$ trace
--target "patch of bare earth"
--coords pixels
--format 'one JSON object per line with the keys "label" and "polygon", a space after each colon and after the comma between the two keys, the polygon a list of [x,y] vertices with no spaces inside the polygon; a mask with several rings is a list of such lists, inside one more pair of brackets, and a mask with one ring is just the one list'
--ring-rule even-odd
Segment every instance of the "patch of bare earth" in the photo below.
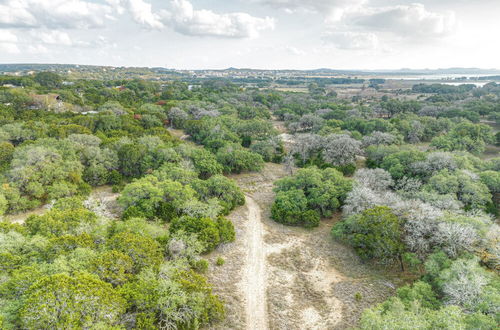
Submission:
{"label": "patch of bare earth", "polygon": [[[332,239],[330,235],[331,228],[340,215],[332,219],[323,221],[319,227],[311,230],[280,225],[270,219],[270,209],[274,196],[272,190],[274,181],[286,175],[282,165],[268,164],[262,172],[237,175],[232,177],[242,188],[247,196],[247,203],[233,212],[230,216],[235,225],[237,236],[236,241],[217,250],[208,257],[212,266],[208,273],[215,292],[225,301],[227,317],[222,323],[212,326],[217,329],[344,329],[355,326],[363,309],[382,301],[394,293],[394,288],[400,284],[372,265],[363,264],[352,249]],[[220,256],[226,260],[224,266],[215,266],[215,260]]]}

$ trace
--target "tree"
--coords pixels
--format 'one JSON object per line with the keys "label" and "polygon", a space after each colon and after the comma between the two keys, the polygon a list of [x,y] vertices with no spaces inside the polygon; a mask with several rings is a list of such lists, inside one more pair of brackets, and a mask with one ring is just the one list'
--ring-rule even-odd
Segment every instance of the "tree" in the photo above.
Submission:
{"label": "tree", "polygon": [[404,267],[402,260],[402,255],[405,249],[402,239],[403,234],[402,229],[401,222],[391,209],[385,206],[378,206],[371,209],[365,210],[360,214],[351,216],[343,221],[336,224],[332,229],[332,234],[335,238],[340,239],[353,246],[357,253],[364,258],[370,259],[374,258],[383,261],[388,261],[399,260],[403,271]]}
{"label": "tree", "polygon": [[52,89],[60,87],[62,83],[62,79],[58,74],[51,72],[40,72],[34,75],[34,81],[41,85],[41,86]]}
{"label": "tree", "polygon": [[355,172],[354,178],[360,186],[369,188],[376,191],[382,191],[387,189],[393,185],[394,183],[390,174],[386,171],[382,169],[377,168],[375,169],[360,169]]}
{"label": "tree", "polygon": [[184,329],[197,328],[219,320],[224,316],[224,309],[220,300],[212,293],[212,289],[205,278],[191,270],[184,270],[182,264],[178,260],[164,264],[158,273],[153,272],[149,269],[145,270],[138,275],[137,281],[127,283],[121,290],[123,294],[131,304],[132,318],[135,322],[130,326],[134,328],[151,328],[160,327],[164,329]]}
{"label": "tree", "polygon": [[184,216],[172,221],[169,231],[173,234],[175,234],[181,231],[190,234],[195,234],[197,238],[204,246],[204,252],[209,252],[215,249],[220,244],[234,241],[235,237],[234,227],[230,221],[223,218],[219,218],[215,220],[205,217],[200,217],[202,218]]}
{"label": "tree", "polygon": [[133,271],[133,261],[131,257],[121,252],[114,250],[109,251],[105,251],[101,253],[92,260],[90,271],[98,276],[101,280],[116,286],[123,285],[132,277]]}
{"label": "tree", "polygon": [[114,115],[122,115],[126,114],[126,111],[120,103],[116,101],[108,101],[98,108],[98,111],[104,113],[108,112]]}
{"label": "tree", "polygon": [[26,226],[30,234],[34,235],[38,234],[48,237],[55,237],[67,234],[76,234],[83,228],[96,223],[97,222],[97,218],[95,214],[81,207],[74,209],[64,209],[60,210],[56,208],[42,215],[32,215],[26,219]]}
{"label": "tree", "polygon": [[[44,201],[78,194],[83,182],[81,178],[83,167],[77,160],[72,157],[74,151],[70,149],[67,151],[63,150],[59,151],[54,147],[50,148],[43,146],[32,145],[34,146],[19,147],[14,154],[12,162],[11,169],[8,173],[9,180],[14,183],[21,193],[33,198]],[[66,146],[61,143],[61,147]]]}
{"label": "tree", "polygon": [[191,151],[190,156],[193,162],[195,168],[199,173],[200,177],[203,179],[207,179],[213,175],[222,174],[222,170],[223,170],[222,166],[218,163],[216,158],[214,154],[207,150],[195,148]]}
{"label": "tree", "polygon": [[277,194],[271,210],[271,217],[276,221],[288,225],[299,225],[308,228],[319,226],[320,217],[319,212],[313,210],[309,210],[307,206],[307,200],[302,190],[294,189],[295,190],[279,191]]}
{"label": "tree", "polygon": [[250,147],[251,151],[255,152],[263,157],[264,161],[271,162],[280,163],[283,157],[285,152],[284,148],[283,143],[279,138],[272,138],[262,141],[257,141],[253,143]]}
{"label": "tree", "polygon": [[22,327],[43,329],[56,328],[89,328],[98,325],[108,328],[117,324],[125,310],[125,302],[118,293],[114,291],[110,284],[105,283],[93,276],[86,274],[77,274],[72,277],[65,274],[57,274],[43,277],[27,290],[20,312],[20,320]]}
{"label": "tree", "polygon": [[109,249],[118,251],[130,257],[134,264],[133,272],[136,273],[140,272],[143,268],[152,267],[154,268],[159,266],[163,260],[163,256],[162,249],[158,242],[149,237],[136,234],[129,232],[123,232],[113,235],[107,243]]}
{"label": "tree", "polygon": [[7,142],[0,142],[0,171],[6,168],[10,163],[13,157],[14,151],[14,147],[11,143]]}
{"label": "tree", "polygon": [[367,147],[373,145],[388,145],[395,144],[399,142],[397,137],[395,135],[388,133],[376,131],[374,131],[368,136],[364,136],[362,142],[363,147]]}
{"label": "tree", "polygon": [[500,193],[500,172],[498,171],[486,171],[481,173],[480,172],[480,176],[481,182],[485,184],[488,188],[492,194],[496,194]]}
{"label": "tree", "polygon": [[360,321],[360,329],[364,330],[373,329],[394,329],[398,330],[411,329],[492,329],[496,327],[495,319],[479,313],[469,314],[462,312],[460,308],[456,306],[448,306],[435,310],[421,306],[418,300],[415,300],[410,306],[406,306],[399,298],[392,298],[374,308],[369,309],[364,312]]}
{"label": "tree", "polygon": [[228,146],[230,147],[223,148],[218,151],[216,156],[218,161],[223,167],[225,173],[240,173],[248,171],[260,171],[264,164],[262,157],[258,154],[245,150],[240,147]]}
{"label": "tree", "polygon": [[332,164],[336,166],[343,166],[348,165],[354,163],[357,155],[361,155],[361,142],[354,139],[346,135],[341,135],[333,134],[326,137],[323,155],[325,161]]}
{"label": "tree", "polygon": [[[342,205],[348,193],[351,189],[351,181],[347,179],[338,171],[332,168],[322,170],[312,167],[308,168],[300,169],[294,176],[281,179],[275,182],[276,188],[276,207],[274,219],[279,222],[290,222],[290,224],[301,225],[304,216],[314,224],[320,224],[314,215],[316,213],[320,216],[329,217]],[[298,203],[295,207],[289,208],[292,203]],[[315,211],[313,212],[303,213],[307,211]]]}
{"label": "tree", "polygon": [[186,112],[176,107],[173,107],[168,113],[168,117],[173,127],[178,129],[183,128],[184,123],[188,120],[189,116]]}
{"label": "tree", "polygon": [[442,271],[439,276],[442,284],[442,291],[445,296],[445,300],[448,304],[457,305],[471,311],[475,310],[480,302],[482,290],[489,282],[487,272],[480,267],[476,258],[472,258],[468,259],[459,259],[453,262],[450,267]]}
{"label": "tree", "polygon": [[125,186],[120,197],[119,196],[118,202],[123,206],[126,211],[129,208],[134,207],[143,216],[147,218],[154,218],[156,210],[163,198],[164,194],[162,189],[158,185],[158,179],[149,175],[147,177],[137,180]]}
{"label": "tree", "polygon": [[198,193],[203,201],[208,201],[213,198],[216,198],[219,202],[223,209],[223,214],[229,214],[229,212],[238,206],[245,204],[245,198],[238,185],[232,180],[220,175],[215,175],[204,181],[199,181],[193,185],[194,188]]}
{"label": "tree", "polygon": [[470,152],[474,154],[479,154],[483,152],[487,143],[493,143],[494,139],[491,127],[483,124],[475,124],[467,122],[462,122],[454,127],[448,134],[434,138],[432,141],[431,146],[448,151],[462,150]]}

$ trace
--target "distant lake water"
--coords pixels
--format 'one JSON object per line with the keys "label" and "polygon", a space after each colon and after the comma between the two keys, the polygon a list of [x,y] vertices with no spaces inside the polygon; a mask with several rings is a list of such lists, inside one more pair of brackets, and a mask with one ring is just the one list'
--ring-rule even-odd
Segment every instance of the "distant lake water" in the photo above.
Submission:
{"label": "distant lake water", "polygon": [[476,86],[477,87],[482,87],[490,82],[488,81],[480,81],[482,82],[474,81],[464,81],[460,82],[442,82],[442,84],[447,85],[458,86],[466,84],[471,84]]}
{"label": "distant lake water", "polygon": [[494,76],[498,76],[498,73],[490,73],[488,74],[445,74],[413,75],[389,75],[383,78],[394,80],[421,81],[425,81],[431,83],[436,83],[448,85],[457,86],[465,84],[470,84],[474,85],[478,87],[482,87],[492,81],[489,80],[478,80],[478,78],[483,77]]}

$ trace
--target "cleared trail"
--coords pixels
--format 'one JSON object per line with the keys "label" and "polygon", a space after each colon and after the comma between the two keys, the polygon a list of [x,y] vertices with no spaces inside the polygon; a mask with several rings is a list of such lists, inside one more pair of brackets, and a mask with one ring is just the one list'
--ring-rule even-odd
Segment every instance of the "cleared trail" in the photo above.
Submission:
{"label": "cleared trail", "polygon": [[245,292],[246,304],[245,308],[246,318],[246,328],[259,330],[268,329],[267,302],[267,298],[266,291],[267,287],[266,256],[264,242],[264,226],[261,220],[261,209],[251,197],[246,196],[246,203],[248,210],[248,219],[246,231],[247,238],[247,251],[244,263],[245,265],[243,280],[244,283],[243,288]]}

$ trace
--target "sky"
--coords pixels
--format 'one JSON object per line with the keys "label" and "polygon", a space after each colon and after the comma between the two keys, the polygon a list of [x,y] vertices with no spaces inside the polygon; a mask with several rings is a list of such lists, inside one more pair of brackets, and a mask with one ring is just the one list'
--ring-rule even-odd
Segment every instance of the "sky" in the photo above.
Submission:
{"label": "sky", "polygon": [[0,0],[0,63],[54,63],[175,68],[173,69],[221,69],[231,67],[265,69],[389,69],[410,68],[414,69],[460,67],[500,68],[500,19],[500,0],[220,0]]}

